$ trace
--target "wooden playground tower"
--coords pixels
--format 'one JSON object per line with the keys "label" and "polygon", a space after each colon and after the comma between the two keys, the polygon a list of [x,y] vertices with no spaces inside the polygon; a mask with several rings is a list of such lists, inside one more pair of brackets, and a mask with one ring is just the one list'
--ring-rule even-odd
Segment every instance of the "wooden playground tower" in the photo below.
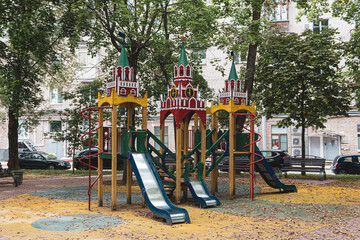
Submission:
{"label": "wooden playground tower", "polygon": [[[111,120],[111,158],[112,162],[111,193],[111,209],[116,211],[117,183],[117,157],[118,153],[117,148],[118,144],[117,117],[117,107],[121,106],[127,109],[127,128],[134,127],[132,126],[133,120],[133,115],[135,107],[139,105],[142,107],[142,128],[147,129],[147,92],[142,99],[139,96],[139,84],[135,81],[133,68],[129,66],[129,64],[124,43],[117,66],[113,70],[113,76],[112,81],[108,82],[106,86],[107,91],[105,95],[98,94],[98,107],[111,106],[112,115]],[[132,168],[128,159],[125,170],[126,174],[127,203],[131,203]],[[98,205],[103,207],[103,177],[101,174],[98,184]],[[98,131],[98,145],[101,150],[104,146],[103,131],[103,127],[100,127]],[[99,154],[98,161],[98,166],[99,170],[103,171],[103,160]],[[99,121],[103,123],[103,109],[99,108]],[[131,138],[129,143],[131,146]]]}
{"label": "wooden playground tower", "polygon": [[[250,194],[253,200],[254,196],[254,187],[255,183],[254,172],[255,147],[254,144],[250,144],[250,151],[234,151],[236,142],[235,137],[235,124],[237,115],[246,115],[250,116],[250,143],[254,143],[255,136],[254,135],[255,109],[255,103],[251,106],[246,105],[247,99],[247,92],[242,92],[241,82],[238,78],[235,67],[234,60],[233,60],[229,76],[227,80],[225,80],[225,90],[219,94],[219,100],[220,104],[215,106],[211,101],[211,107],[207,109],[207,114],[211,114],[211,122],[212,128],[217,130],[213,136],[213,142],[215,142],[218,130],[218,113],[223,110],[229,114],[229,194],[228,192],[229,199],[233,198],[235,194],[235,155],[248,154],[250,153]],[[217,189],[218,177],[218,168],[217,166],[211,174],[211,194],[215,194]]]}
{"label": "wooden playground tower", "polygon": [[[176,177],[175,198],[176,204],[180,203],[181,197],[181,176],[183,172],[184,164],[187,160],[186,158],[182,163],[182,154],[187,155],[188,153],[188,129],[191,118],[195,114],[200,118],[201,122],[200,126],[201,130],[201,157],[200,161],[202,162],[205,170],[206,150],[206,100],[200,99],[198,87],[194,88],[192,84],[192,78],[193,74],[192,66],[188,63],[184,45],[185,37],[182,37],[182,49],[180,55],[178,64],[175,64],[174,69],[174,81],[168,88],[168,94],[167,98],[161,101],[160,120],[160,141],[164,143],[165,120],[171,113],[175,119],[176,127]],[[183,191],[186,197],[187,190]],[[203,177],[205,177],[205,171],[203,171]],[[164,151],[161,148],[161,153]]]}

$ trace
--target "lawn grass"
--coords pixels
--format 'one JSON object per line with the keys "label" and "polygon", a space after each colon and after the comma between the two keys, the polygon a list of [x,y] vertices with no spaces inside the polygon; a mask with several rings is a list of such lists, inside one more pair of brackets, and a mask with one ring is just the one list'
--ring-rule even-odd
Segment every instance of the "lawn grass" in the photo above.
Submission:
{"label": "lawn grass", "polygon": [[[327,180],[328,179],[346,181],[360,181],[360,174],[347,174],[341,175],[343,174],[338,174],[334,175],[326,175]],[[319,180],[319,174],[312,174],[306,173],[306,175],[296,174],[292,173],[288,173],[287,176],[288,179],[302,179],[315,180]],[[241,174],[237,174],[237,175],[246,177],[250,174],[243,172],[239,173]],[[220,171],[219,176],[226,176],[229,174],[226,172],[221,172]],[[260,174],[255,172],[255,176],[259,176],[260,177],[259,175]],[[282,179],[286,179],[284,175],[282,178]]]}
{"label": "lawn grass", "polygon": [[[345,181],[359,181],[360,179],[360,175],[353,174],[349,174],[341,175],[343,174],[339,174],[335,175],[326,175],[326,179],[338,180]],[[288,174],[287,178],[292,179],[303,179],[318,180],[319,178],[319,174],[308,174],[304,175],[298,174]]]}
{"label": "lawn grass", "polygon": [[[71,177],[82,176],[89,176],[89,170],[75,170],[74,172],[71,170],[60,170],[38,169],[27,169],[21,171],[24,171],[24,176],[61,176],[65,177],[67,176]],[[360,181],[360,175],[352,175],[350,174],[342,175],[336,174],[338,175],[327,175],[327,179],[340,180],[344,182]],[[307,174],[305,175],[288,173],[287,175],[287,179],[302,179],[315,180],[319,180],[319,174]],[[111,170],[104,170],[102,175],[111,175]],[[245,177],[248,177],[249,173],[243,173],[243,172],[238,175]],[[97,175],[97,170],[92,170],[90,175]],[[222,176],[227,176],[229,173],[220,172],[219,175]],[[117,171],[118,174],[123,173],[123,171]],[[259,173],[255,173],[257,177]],[[283,176],[285,180],[286,178]]]}

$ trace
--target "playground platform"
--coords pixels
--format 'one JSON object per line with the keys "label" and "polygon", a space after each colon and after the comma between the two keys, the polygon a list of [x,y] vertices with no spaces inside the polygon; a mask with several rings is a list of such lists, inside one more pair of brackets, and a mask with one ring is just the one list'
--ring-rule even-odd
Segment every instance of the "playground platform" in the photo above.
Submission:
{"label": "playground platform", "polygon": [[176,224],[169,226],[160,219],[155,217],[148,208],[141,208],[141,191],[134,186],[132,205],[126,204],[125,187],[118,187],[118,211],[110,211],[110,192],[104,192],[104,207],[97,207],[96,190],[92,192],[92,206],[90,212],[87,208],[87,177],[65,178],[27,179],[17,188],[11,185],[0,184],[0,240],[11,239],[340,239],[360,239],[360,231],[357,226],[360,219],[360,184],[348,186],[338,183],[333,180],[317,181],[293,179],[287,179],[286,184],[296,184],[298,188],[298,193],[278,194],[276,190],[270,188],[259,178],[255,193],[256,198],[253,202],[249,196],[248,176],[236,177],[236,197],[231,200],[227,199],[227,187],[225,183],[226,178],[220,180],[218,195],[222,202],[222,206],[205,209],[201,209],[196,202],[190,199],[181,202],[180,207],[185,208],[189,213],[191,220],[191,224]]}

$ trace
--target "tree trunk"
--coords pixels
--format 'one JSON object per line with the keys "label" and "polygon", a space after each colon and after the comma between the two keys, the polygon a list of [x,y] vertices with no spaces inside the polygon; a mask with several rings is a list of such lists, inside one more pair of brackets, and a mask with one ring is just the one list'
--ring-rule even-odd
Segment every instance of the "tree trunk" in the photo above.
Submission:
{"label": "tree trunk", "polygon": [[132,41],[131,44],[129,51],[130,49],[130,54],[128,55],[129,61],[130,68],[131,67],[133,67],[134,71],[134,80],[136,83],[137,75],[137,70],[139,54],[140,49],[137,47],[137,43],[136,41]]}
{"label": "tree trunk", "polygon": [[19,123],[14,111],[10,109],[9,108],[8,116],[9,120],[8,125],[8,132],[9,152],[9,164],[8,166],[10,170],[18,170],[20,169],[18,155],[18,131]]}
{"label": "tree trunk", "polygon": [[[257,40],[255,43],[254,43],[250,43],[249,46],[247,60],[246,72],[245,77],[245,91],[247,91],[248,99],[247,98],[247,103],[249,106],[253,88],[255,71],[256,59],[258,44]],[[252,22],[255,22],[259,20],[261,16],[261,7],[260,10],[257,6],[253,6],[252,11]],[[242,131],[243,125],[246,119],[246,116],[237,116],[236,121],[236,128],[238,131]],[[260,33],[260,29],[258,24],[254,24],[254,25],[250,27],[250,31],[255,35],[259,35]]]}
{"label": "tree trunk", "polygon": [[[302,159],[306,158],[305,157],[305,153],[306,155],[305,150],[306,150],[305,147],[305,124],[304,124],[302,124],[301,139],[301,145]],[[301,175],[306,175],[306,173],[304,170],[302,173],[301,171]],[[304,167],[305,167],[305,163],[302,163],[301,166]],[[303,118],[302,122],[303,120],[303,123],[304,123],[305,120]]]}
{"label": "tree trunk", "polygon": [[250,44],[249,46],[247,64],[246,70],[245,85],[245,89],[247,92],[248,96],[248,100],[247,104],[250,104],[250,101],[252,93],[254,80],[255,69],[257,50],[258,44],[256,43],[254,44]]}
{"label": "tree trunk", "polygon": [[[248,93],[248,105],[252,94],[254,80],[255,68],[258,43],[257,39],[255,42],[249,44],[249,45],[246,70],[245,83],[245,89]],[[255,23],[260,19],[261,13],[261,7],[255,5],[255,6],[252,7],[252,22],[255,24],[250,27],[250,31],[252,32],[254,36],[259,36],[260,34],[260,30],[259,25]]]}

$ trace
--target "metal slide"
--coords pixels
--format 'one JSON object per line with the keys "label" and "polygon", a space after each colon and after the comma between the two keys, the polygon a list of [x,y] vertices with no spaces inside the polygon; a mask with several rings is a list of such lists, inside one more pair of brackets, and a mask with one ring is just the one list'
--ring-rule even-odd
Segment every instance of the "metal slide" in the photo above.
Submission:
{"label": "metal slide", "polygon": [[147,153],[134,153],[128,152],[128,158],[135,174],[142,193],[145,199],[147,205],[152,212],[157,216],[165,219],[168,224],[186,222],[190,223],[189,215],[186,209],[181,208],[177,207],[171,203],[166,194],[163,185],[152,160],[151,156]]}
{"label": "metal slide", "polygon": [[218,206],[220,205],[220,202],[218,198],[210,194],[208,190],[206,185],[205,185],[204,181],[189,181],[186,183],[195,201],[200,203],[201,205],[201,207]]}
{"label": "metal slide", "polygon": [[264,156],[262,155],[261,151],[257,149],[256,153],[262,156],[263,158],[264,159],[259,162],[255,163],[255,167],[267,184],[273,188],[281,189],[285,192],[297,192],[297,189],[295,185],[286,185],[281,182],[280,181],[276,175],[272,168],[268,163]]}
{"label": "metal slide", "polygon": [[[193,181],[188,180],[190,179],[185,179],[186,184],[188,187],[195,201],[201,204],[201,207],[218,206],[221,204],[218,198],[210,194],[210,193],[204,181],[203,180]],[[166,173],[170,173],[166,165],[165,154],[161,155],[149,142],[150,136],[156,142],[164,149],[164,153],[169,152],[169,155],[174,157],[175,154],[170,151],[161,141],[148,130],[147,129],[148,137],[148,141],[147,145],[150,152],[154,151],[158,156],[162,158],[162,167]],[[218,145],[221,139],[225,137],[228,132],[227,130],[219,140],[214,144],[210,144],[213,146],[206,152],[208,154],[213,150],[214,146]],[[227,152],[221,155],[221,158],[216,161],[213,161],[212,165],[211,170],[221,161],[223,157]],[[189,153],[186,157],[188,157],[195,153],[197,149],[199,149],[202,143],[199,143],[194,149],[193,151]],[[211,135],[214,131],[207,135],[207,138],[211,137]],[[208,171],[206,173],[208,174],[212,171]],[[229,144],[226,145],[229,146]]]}

